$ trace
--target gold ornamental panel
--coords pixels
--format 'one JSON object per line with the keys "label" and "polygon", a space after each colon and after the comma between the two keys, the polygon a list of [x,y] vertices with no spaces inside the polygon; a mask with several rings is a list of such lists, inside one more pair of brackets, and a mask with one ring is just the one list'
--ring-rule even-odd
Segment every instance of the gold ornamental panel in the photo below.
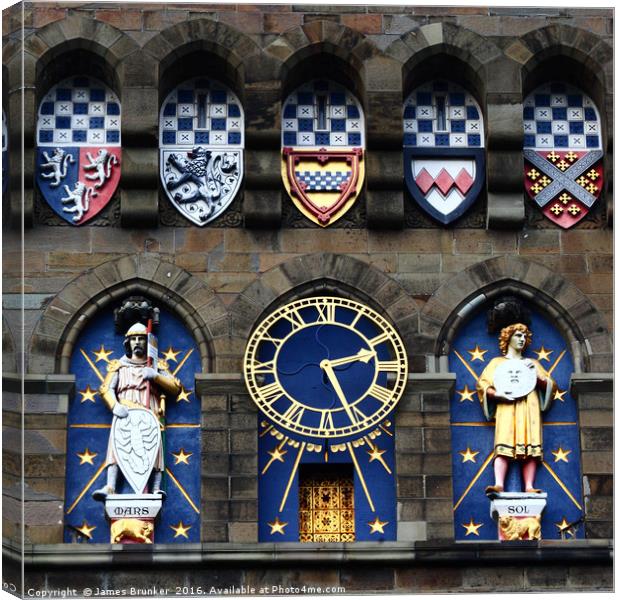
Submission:
{"label": "gold ornamental panel", "polygon": [[346,542],[355,541],[355,526],[353,498],[353,477],[337,474],[315,473],[305,473],[301,471],[300,476],[299,498],[300,502],[299,519],[300,542]]}

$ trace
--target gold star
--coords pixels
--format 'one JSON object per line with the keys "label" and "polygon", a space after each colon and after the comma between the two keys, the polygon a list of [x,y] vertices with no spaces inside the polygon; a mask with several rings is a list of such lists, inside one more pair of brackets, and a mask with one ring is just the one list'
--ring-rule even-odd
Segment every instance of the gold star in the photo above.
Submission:
{"label": "gold star", "polygon": [[97,391],[90,388],[90,386],[86,386],[88,387],[84,390],[78,393],[82,396],[81,403],[88,401],[95,403],[95,397],[97,393]]}
{"label": "gold star", "polygon": [[102,344],[99,350],[93,352],[96,358],[96,362],[100,362],[98,361],[102,360],[106,362],[110,362],[108,357],[114,352],[105,350],[104,346]]}
{"label": "gold star", "polygon": [[276,516],[275,521],[271,522],[266,523],[271,527],[271,531],[270,534],[272,535],[277,532],[283,535],[284,535],[284,528],[289,524],[286,522],[282,522],[280,521],[278,516]]}
{"label": "gold star", "polygon": [[377,516],[373,522],[369,522],[368,524],[370,527],[370,533],[379,533],[384,534],[384,528],[389,522],[385,521],[387,522],[380,521],[379,517]]}
{"label": "gold star", "polygon": [[476,463],[475,457],[479,454],[479,451],[472,451],[469,447],[464,451],[460,451],[459,453],[463,458],[462,462],[464,463],[467,462],[471,462]]}
{"label": "gold star", "polygon": [[374,460],[378,460],[387,472],[391,474],[391,471],[387,464],[382,456],[387,450],[380,450],[378,446],[369,442],[371,449],[366,451],[369,455],[369,462],[373,462]]}
{"label": "gold star", "polygon": [[469,401],[473,403],[475,395],[475,390],[470,390],[466,384],[465,386],[461,391],[457,390],[457,394],[461,396],[459,400],[459,402]]}
{"label": "gold star", "polygon": [[80,465],[85,464],[87,464],[94,465],[93,460],[98,454],[96,453],[91,453],[88,448],[86,448],[83,453],[76,453],[76,454],[80,459]]}
{"label": "gold star", "polygon": [[469,524],[462,524],[462,525],[466,530],[467,531],[466,536],[473,534],[477,536],[479,536],[479,534],[478,529],[484,525],[482,523],[478,524],[474,524],[473,518],[471,518]]}
{"label": "gold star", "polygon": [[559,530],[561,532],[565,531],[570,528],[570,523],[567,522],[565,517],[563,517],[561,522],[559,523],[555,523],[555,525]]}
{"label": "gold star", "polygon": [[180,351],[174,351],[172,347],[168,347],[170,348],[163,354],[163,358],[167,361],[174,360],[172,361],[178,362],[177,357],[179,353],[180,355]]}
{"label": "gold star", "polygon": [[181,536],[185,537],[187,540],[188,538],[187,532],[192,528],[189,526],[184,525],[182,521],[180,520],[178,524],[175,526],[169,526],[175,533],[174,538]]}
{"label": "gold star", "polygon": [[175,458],[175,465],[182,463],[187,464],[189,464],[188,459],[194,454],[192,453],[185,453],[184,449],[182,447],[179,452],[175,454],[176,453],[172,453],[172,454]]}
{"label": "gold star", "polygon": [[552,453],[555,458],[555,462],[564,461],[562,462],[568,463],[568,455],[573,451],[569,450],[565,450],[560,447],[555,451],[552,451]]}
{"label": "gold star", "polygon": [[283,457],[287,454],[287,450],[283,450],[279,447],[281,446],[276,446],[273,450],[266,452],[272,457],[272,461],[275,461],[284,462],[284,458]]}
{"label": "gold star", "polygon": [[96,526],[89,526],[87,522],[85,520],[82,525],[79,527],[75,527],[75,529],[87,538],[92,540],[92,533],[96,528]]}
{"label": "gold star", "polygon": [[186,390],[182,387],[181,391],[177,397],[176,402],[183,401],[190,403],[189,395],[190,396],[192,392],[192,390]]}
{"label": "gold star", "polygon": [[474,350],[468,351],[469,354],[470,352],[471,357],[470,362],[477,360],[484,362],[484,355],[489,351],[485,350],[482,350],[477,344]]}
{"label": "gold star", "polygon": [[549,356],[555,351],[551,350],[548,350],[544,348],[541,344],[541,348],[537,351],[533,352],[538,355],[538,359],[539,361],[546,360],[550,362]]}
{"label": "gold star", "polygon": [[554,396],[554,400],[558,400],[564,402],[564,395],[568,392],[566,391],[562,391],[558,389],[555,393]]}

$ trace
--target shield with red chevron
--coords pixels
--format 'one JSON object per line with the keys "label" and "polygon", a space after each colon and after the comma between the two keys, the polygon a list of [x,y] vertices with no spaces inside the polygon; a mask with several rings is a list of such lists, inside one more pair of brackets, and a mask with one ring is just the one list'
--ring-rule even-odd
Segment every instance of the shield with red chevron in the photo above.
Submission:
{"label": "shield with red chevron", "polygon": [[484,179],[484,150],[480,148],[410,148],[404,147],[405,177],[409,191],[420,207],[431,216],[444,224],[449,224],[462,215],[473,203],[480,193]]}

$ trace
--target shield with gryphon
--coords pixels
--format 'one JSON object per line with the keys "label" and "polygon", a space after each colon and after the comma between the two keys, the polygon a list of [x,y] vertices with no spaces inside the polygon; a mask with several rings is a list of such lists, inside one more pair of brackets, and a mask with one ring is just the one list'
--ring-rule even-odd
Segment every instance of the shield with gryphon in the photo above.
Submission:
{"label": "shield with gryphon", "polygon": [[526,192],[546,217],[558,226],[567,229],[574,226],[586,216],[600,196],[603,189],[604,178],[600,118],[596,107],[591,99],[575,87],[562,83],[551,83],[540,87],[526,98],[524,105],[524,174]]}
{"label": "shield with gryphon", "polygon": [[446,225],[461,217],[477,199],[482,189],[485,173],[485,157],[483,143],[483,123],[480,109],[474,98],[461,87],[450,82],[434,81],[417,88],[406,100],[404,114],[404,173],[408,190],[421,209],[438,221]]}
{"label": "shield with gryphon", "polygon": [[284,102],[282,124],[282,177],[285,188],[296,207],[310,220],[323,227],[331,225],[347,212],[359,196],[364,182],[364,124],[361,106],[355,97],[341,85],[328,80],[315,80],[303,85],[293,92]]}
{"label": "shield with gryphon", "polygon": [[235,198],[240,187],[243,175],[243,115],[241,104],[235,94],[219,83],[205,78],[195,78],[180,85],[169,94],[162,106],[160,116],[160,175],[166,196],[181,214],[197,226],[204,226],[222,214]]}
{"label": "shield with gryphon", "polygon": [[159,421],[152,412],[144,408],[129,408],[127,417],[121,418],[114,416],[111,429],[112,448],[118,465],[125,478],[137,495],[144,492],[155,463],[161,443],[161,434]]}
{"label": "shield with gryphon", "polygon": [[66,80],[53,87],[44,97],[39,107],[37,125],[36,178],[39,189],[43,197],[56,214],[72,225],[82,225],[98,215],[110,201],[116,191],[121,175],[121,121],[120,103],[116,95],[102,83],[89,77],[74,77]]}

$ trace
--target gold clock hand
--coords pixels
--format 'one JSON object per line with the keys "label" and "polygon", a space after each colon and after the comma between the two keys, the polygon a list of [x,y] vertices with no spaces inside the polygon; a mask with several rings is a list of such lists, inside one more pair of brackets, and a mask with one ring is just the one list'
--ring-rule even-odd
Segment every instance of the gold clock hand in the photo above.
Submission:
{"label": "gold clock hand", "polygon": [[320,362],[320,366],[325,372],[350,420],[354,424],[358,422],[354,415],[335,374],[329,360],[326,359]]}
{"label": "gold clock hand", "polygon": [[331,360],[325,359],[324,363],[325,362],[329,363],[330,366],[334,367],[357,361],[368,363],[370,359],[376,356],[376,352],[373,350],[367,350],[362,349],[356,354],[351,356],[343,357],[339,359]]}

